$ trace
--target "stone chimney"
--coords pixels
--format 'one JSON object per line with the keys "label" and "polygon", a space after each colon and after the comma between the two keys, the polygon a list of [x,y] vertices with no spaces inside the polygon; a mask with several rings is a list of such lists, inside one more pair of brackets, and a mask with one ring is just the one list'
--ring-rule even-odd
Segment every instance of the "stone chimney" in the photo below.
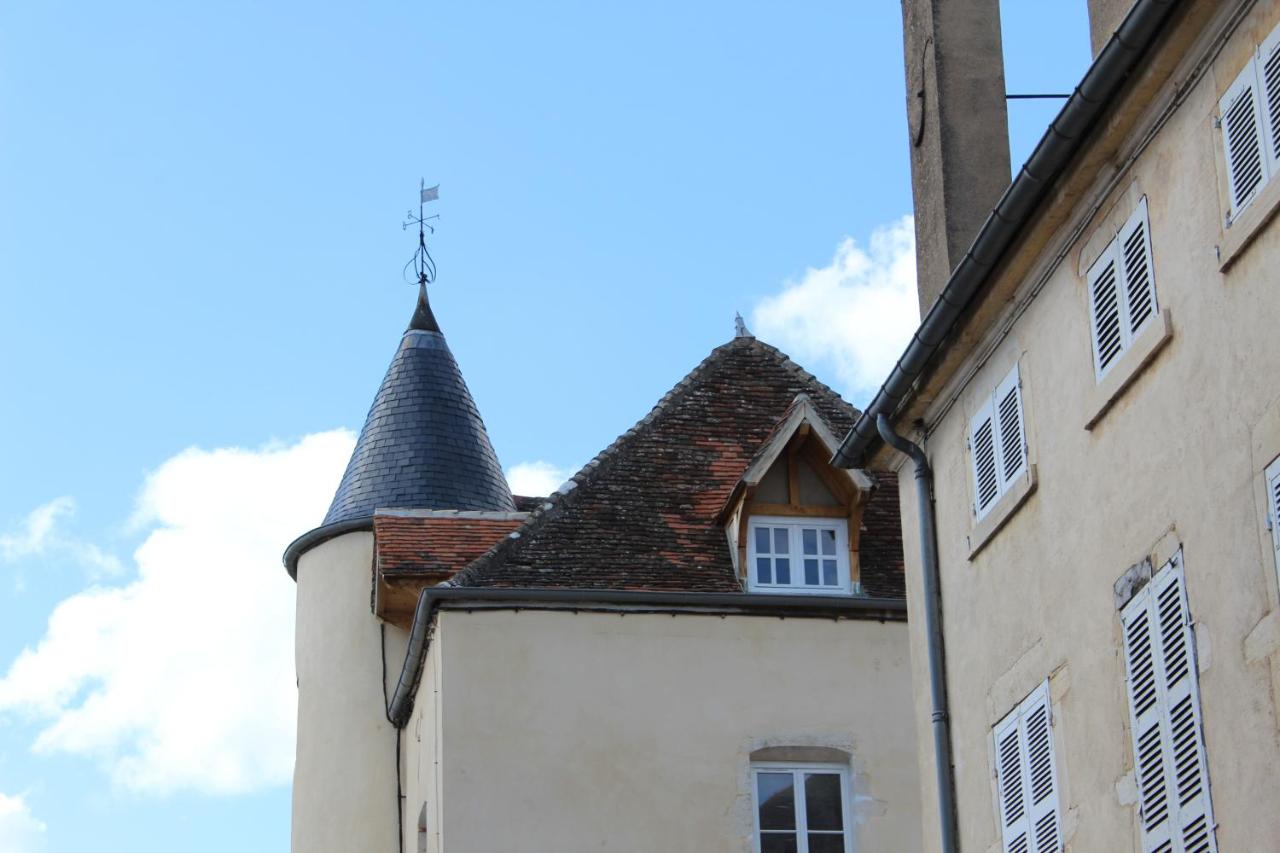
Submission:
{"label": "stone chimney", "polygon": [[1093,58],[1097,56],[1124,19],[1134,4],[1134,0],[1088,0],[1090,38]]}
{"label": "stone chimney", "polygon": [[999,0],[902,0],[917,256],[918,290],[922,317],[927,312],[1011,179]]}

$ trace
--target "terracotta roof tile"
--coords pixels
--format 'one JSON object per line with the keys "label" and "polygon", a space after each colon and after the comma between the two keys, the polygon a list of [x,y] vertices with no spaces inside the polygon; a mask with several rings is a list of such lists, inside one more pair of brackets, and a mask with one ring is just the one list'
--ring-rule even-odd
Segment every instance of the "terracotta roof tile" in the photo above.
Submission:
{"label": "terracotta roof tile", "polygon": [[520,526],[527,516],[523,513],[404,513],[391,511],[375,513],[374,522],[377,568],[381,574],[409,573],[439,576],[438,580],[443,580],[482,555],[504,537]]}
{"label": "terracotta roof tile", "polygon": [[[450,581],[461,586],[554,587],[732,592],[741,589],[723,529],[715,519],[754,455],[801,392],[805,394],[837,435],[848,431],[858,413],[852,406],[778,350],[751,337],[739,337],[718,348],[674,388],[643,419],[578,472],[565,488],[534,510],[515,538],[507,537]],[[866,508],[860,554],[864,591],[870,595],[899,597],[903,594],[901,541],[895,481],[876,474],[881,485]]]}

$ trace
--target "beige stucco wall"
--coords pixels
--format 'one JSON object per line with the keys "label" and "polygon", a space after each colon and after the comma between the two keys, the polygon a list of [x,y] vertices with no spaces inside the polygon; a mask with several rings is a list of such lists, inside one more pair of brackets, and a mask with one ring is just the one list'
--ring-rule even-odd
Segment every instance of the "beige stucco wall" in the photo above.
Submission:
{"label": "beige stucco wall", "polygon": [[[1272,222],[1224,275],[1219,272],[1217,247],[1224,243],[1224,173],[1213,123],[1218,98],[1241,70],[1249,52],[1280,18],[1277,3],[1259,3],[1119,184],[1005,337],[991,336],[978,352],[993,346],[988,360],[971,359],[956,375],[976,369],[948,412],[946,394],[935,402],[927,446],[935,472],[945,631],[962,845],[968,851],[999,849],[990,728],[1041,681],[1051,676],[1058,767],[1068,850],[1139,850],[1119,618],[1112,585],[1128,567],[1150,555],[1158,565],[1183,546],[1190,606],[1196,626],[1207,753],[1220,850],[1274,850],[1280,838],[1280,751],[1275,687],[1280,639],[1276,569],[1265,525],[1261,471],[1280,451],[1280,277],[1280,227]],[[1171,312],[1173,337],[1092,431],[1084,429],[1095,387],[1084,271],[1107,239],[1094,234],[1124,220],[1143,195],[1148,199],[1158,302]],[[972,484],[966,447],[968,418],[1015,362],[1021,367],[1031,461],[1037,466],[1038,487],[971,561]],[[906,534],[917,730],[926,745],[929,723],[914,482],[904,477],[900,499]],[[921,749],[926,850],[938,850],[931,750]]]}
{"label": "beige stucco wall", "polygon": [[416,850],[416,817],[427,802],[433,853],[490,853],[494,851],[693,851],[751,851],[752,816],[747,757],[753,749],[778,745],[822,745],[851,752],[857,850],[916,850],[919,846],[918,787],[904,624],[831,620],[522,611],[467,612],[442,610],[406,742],[407,850]]}
{"label": "beige stucco wall", "polygon": [[[358,850],[394,850],[396,842],[395,731],[385,718],[381,678],[381,631],[370,609],[373,533],[355,532],[327,541],[304,554],[298,563],[295,654],[298,680],[298,723],[293,792],[292,849],[298,853],[347,853]],[[404,632],[388,625],[387,657],[391,680],[398,675],[405,648]]]}

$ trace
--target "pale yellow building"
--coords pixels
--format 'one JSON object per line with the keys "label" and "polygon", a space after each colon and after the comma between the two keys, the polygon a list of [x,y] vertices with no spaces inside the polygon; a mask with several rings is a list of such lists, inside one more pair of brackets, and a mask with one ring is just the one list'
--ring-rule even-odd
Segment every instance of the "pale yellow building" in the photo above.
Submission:
{"label": "pale yellow building", "polygon": [[897,491],[893,476],[833,468],[829,458],[858,413],[829,388],[743,328],[676,385],[646,416],[549,498],[512,497],[470,395],[426,301],[424,289],[323,525],[290,545],[285,563],[297,581],[298,746],[293,791],[293,850],[301,852],[397,851],[465,853],[608,851],[730,853],[821,853],[919,849],[921,825]]}
{"label": "pale yellow building", "polygon": [[[923,68],[908,68],[908,81],[923,80],[924,123],[953,143],[938,145],[923,133],[912,150],[920,229],[965,235],[964,241],[920,241],[923,325],[894,372],[842,444],[839,463],[899,471],[922,789],[924,850],[1267,851],[1280,849],[1280,667],[1280,589],[1276,583],[1280,487],[1280,227],[1272,220],[1280,201],[1280,4],[1266,0],[1095,0],[1091,5],[1095,62],[1035,153],[1011,184],[1001,153],[966,145],[966,116],[1003,115],[1003,80],[992,81],[992,57],[965,59],[966,39],[938,40]],[[963,197],[968,186],[983,199],[990,218],[949,205],[941,192]],[[939,83],[944,69],[971,84],[961,95]],[[958,0],[957,5],[995,15],[995,2]],[[920,20],[938,3],[905,3]],[[948,98],[972,98],[972,111],[948,107]],[[1007,189],[997,197],[988,190],[1002,172]],[[916,465],[902,437],[923,449]],[[929,38],[928,20],[907,39]]]}

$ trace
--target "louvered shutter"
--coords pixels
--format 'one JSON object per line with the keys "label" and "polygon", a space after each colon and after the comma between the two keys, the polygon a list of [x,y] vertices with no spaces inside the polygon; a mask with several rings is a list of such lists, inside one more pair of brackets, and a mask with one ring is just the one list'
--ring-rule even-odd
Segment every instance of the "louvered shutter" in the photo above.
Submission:
{"label": "louvered shutter", "polygon": [[997,445],[996,430],[992,402],[988,399],[978,413],[972,418],[970,426],[970,437],[971,457],[975,488],[975,513],[980,520],[1000,496],[1000,486],[999,461],[997,457]]}
{"label": "louvered shutter", "polygon": [[1089,270],[1088,280],[1094,360],[1097,378],[1101,379],[1122,351],[1124,342],[1124,329],[1121,304],[1120,278],[1117,243],[1113,242]]}
{"label": "louvered shutter", "polygon": [[997,765],[996,770],[999,797],[1003,853],[1056,853],[1061,850],[1058,795],[1052,738],[1051,714],[1047,682],[1039,687],[994,729]]}
{"label": "louvered shutter", "polygon": [[1019,373],[1016,367],[997,387],[994,399],[994,410],[996,417],[999,469],[1001,492],[1006,491],[1013,482],[1026,469],[1026,451]]}
{"label": "louvered shutter", "polygon": [[1145,196],[1133,214],[1120,231],[1118,237],[1120,257],[1124,281],[1123,313],[1127,336],[1125,342],[1126,349],[1138,332],[1154,315],[1157,309],[1147,204]]}
{"label": "louvered shutter", "polygon": [[1260,87],[1261,112],[1263,117],[1263,139],[1269,171],[1273,175],[1280,171],[1280,26],[1263,43],[1259,51],[1257,62],[1257,76]]}
{"label": "louvered shutter", "polygon": [[1203,740],[1194,645],[1180,557],[1175,557],[1122,610],[1129,699],[1144,853],[1215,853],[1216,847]]}
{"label": "louvered shutter", "polygon": [[997,785],[1000,807],[1002,842],[1003,853],[1026,853],[1030,850],[1029,827],[1026,806],[1024,760],[1018,714],[1016,710],[995,729]]}
{"label": "louvered shutter", "polygon": [[1269,175],[1268,160],[1263,144],[1262,133],[1262,113],[1259,102],[1257,63],[1251,60],[1220,101],[1219,110],[1228,174],[1232,217],[1237,216],[1242,208],[1254,197]]}

